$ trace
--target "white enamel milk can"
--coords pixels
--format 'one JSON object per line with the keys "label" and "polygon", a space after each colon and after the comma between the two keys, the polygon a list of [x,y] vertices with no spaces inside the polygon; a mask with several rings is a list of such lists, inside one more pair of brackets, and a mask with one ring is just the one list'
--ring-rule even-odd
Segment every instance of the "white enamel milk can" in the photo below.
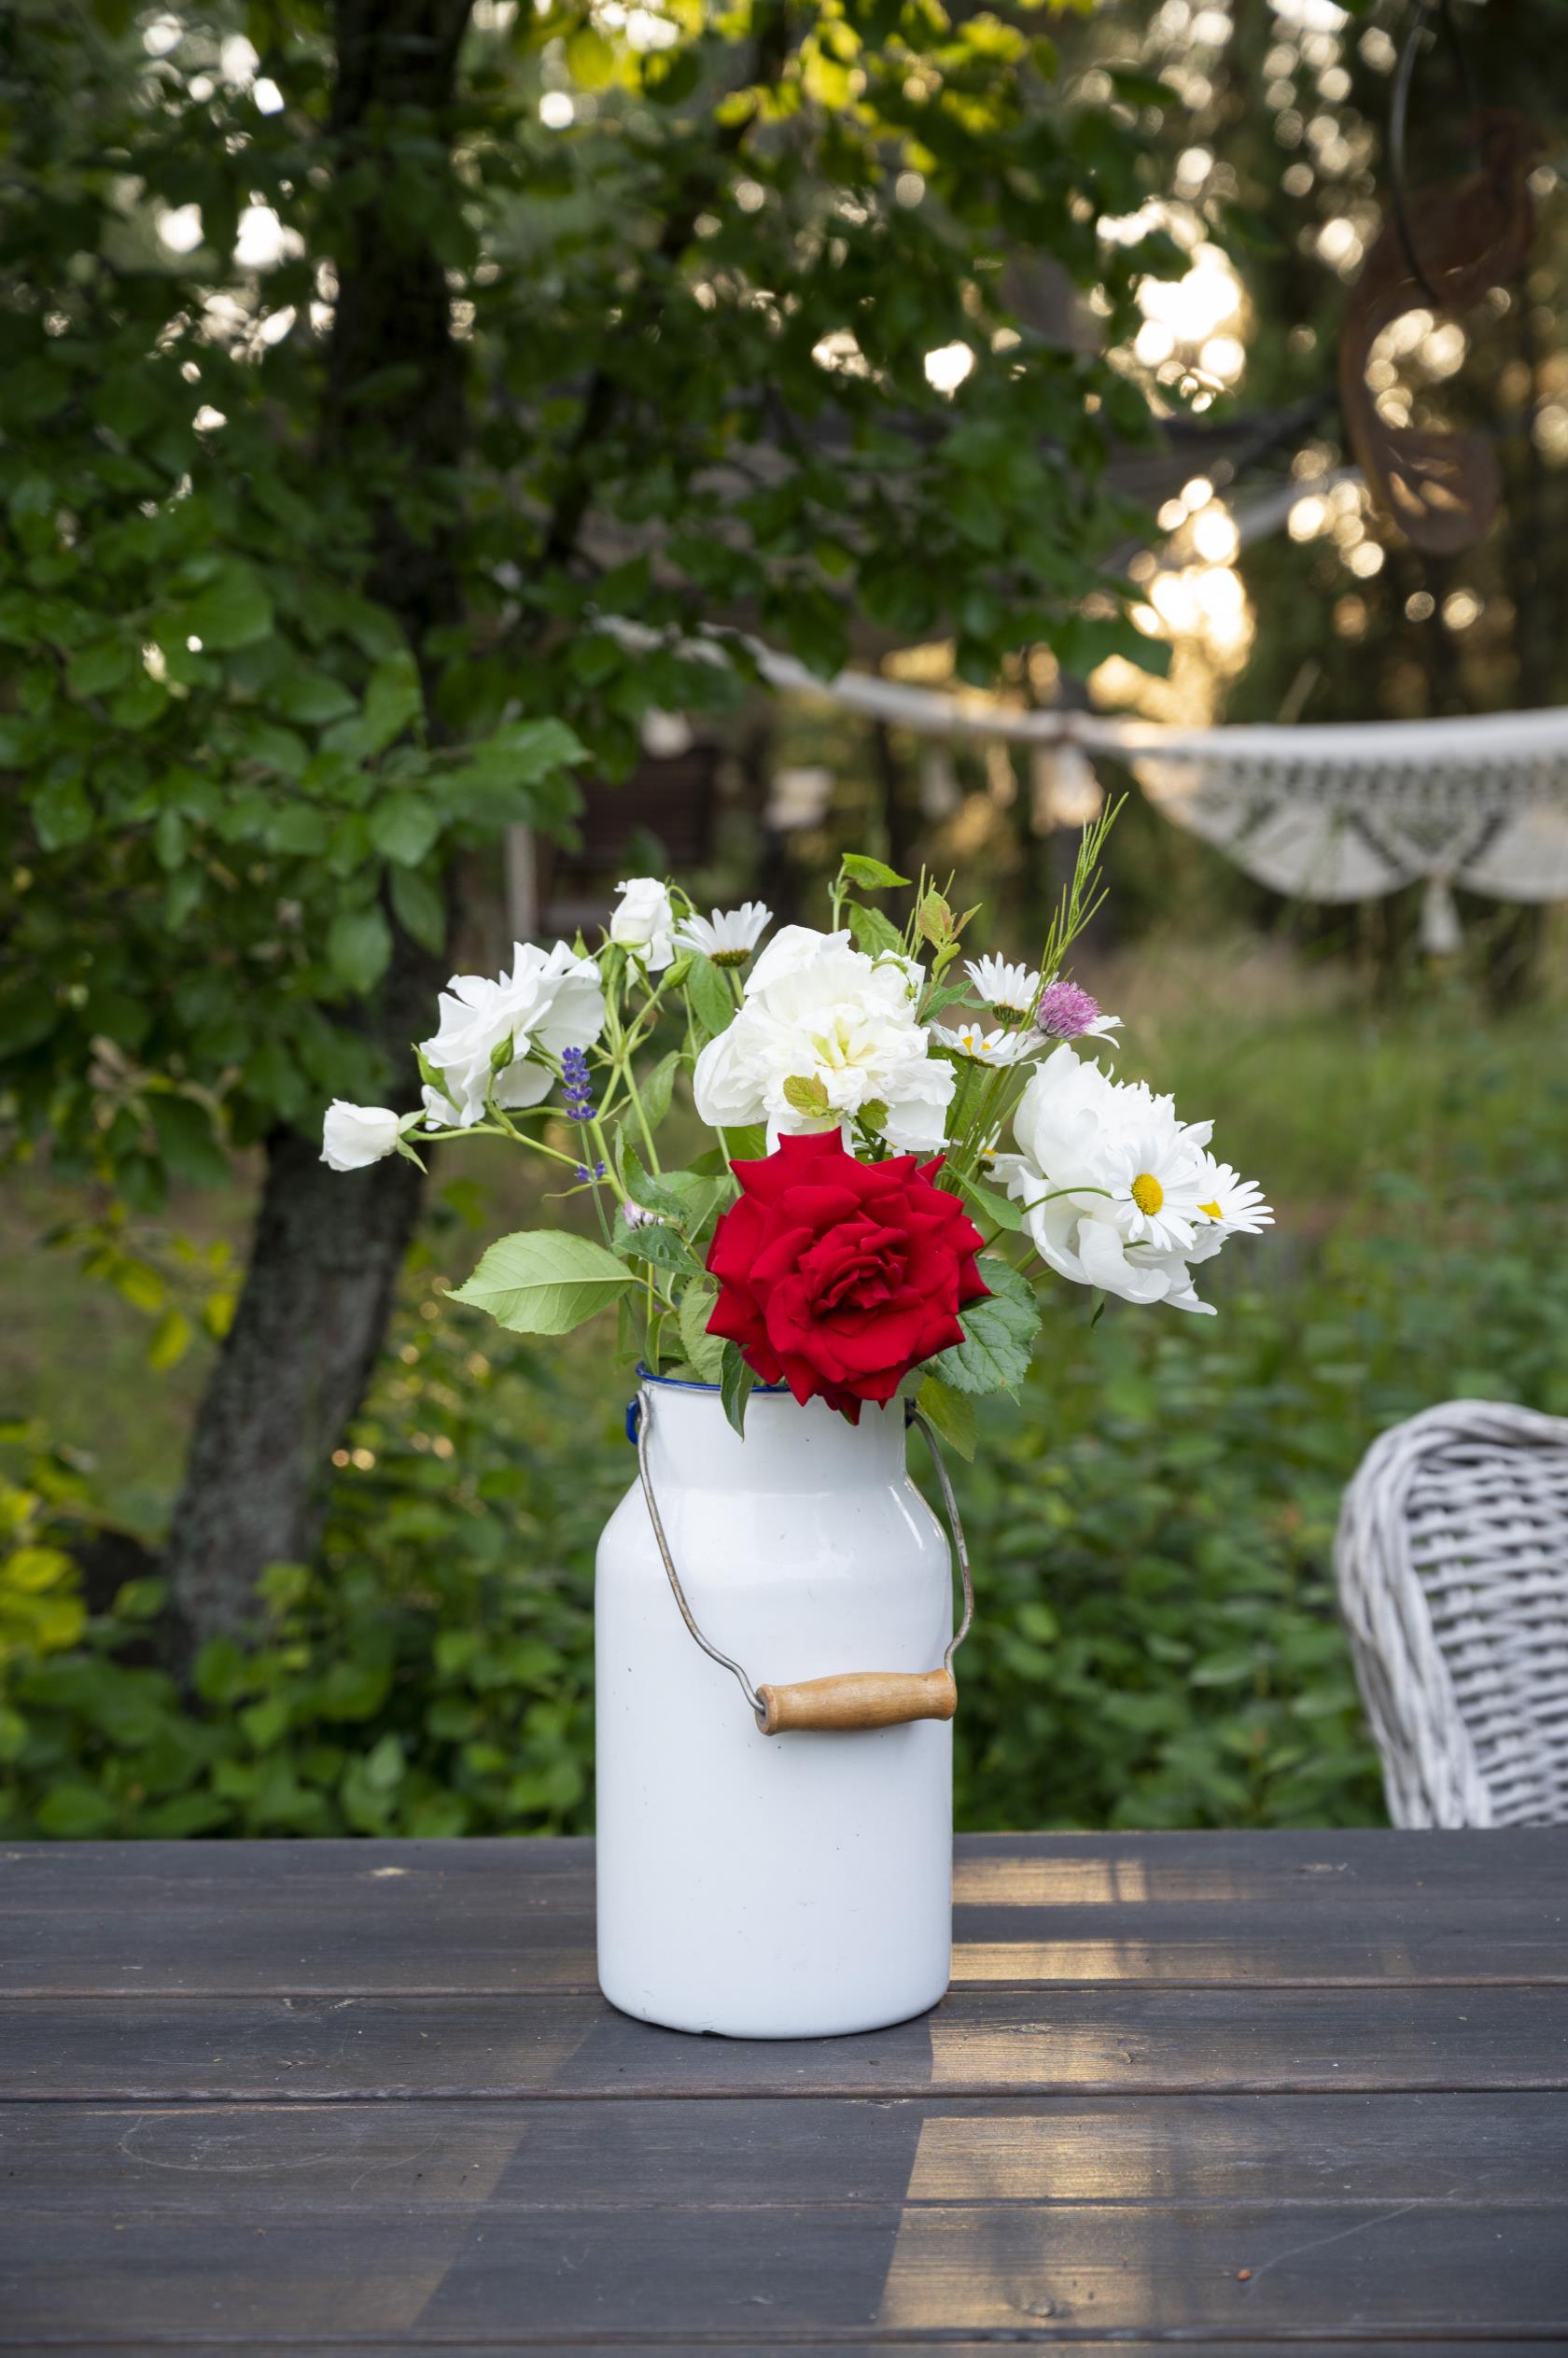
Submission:
{"label": "white enamel milk can", "polygon": [[801,1408],[784,1389],[753,1389],[741,1439],[727,1423],[717,1388],[646,1377],[628,1423],[637,1437],[640,1474],[609,1521],[598,1549],[595,1588],[598,1969],[604,1995],[624,2013],[676,2028],[755,2038],[809,2037],[875,2028],[923,2013],[944,1995],[950,1971],[952,1657],[970,1623],[970,1579],[951,1487],[924,1419],[958,1551],[966,1607],[955,1636],[949,1542],[906,1470],[906,1404],[865,1407],[856,1426],[818,1400]]}

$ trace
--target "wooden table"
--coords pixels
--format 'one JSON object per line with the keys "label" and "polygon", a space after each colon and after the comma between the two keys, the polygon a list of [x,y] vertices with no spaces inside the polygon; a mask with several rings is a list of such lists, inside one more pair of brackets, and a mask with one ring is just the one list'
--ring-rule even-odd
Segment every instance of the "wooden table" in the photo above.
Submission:
{"label": "wooden table", "polygon": [[1294,2346],[1380,2356],[1440,2346],[1448,2358],[1568,2341],[1568,1831],[1458,1834],[1358,1832],[969,1838],[958,1846],[955,1990],[934,2015],[886,2033],[809,2043],[730,2042],[662,2032],[612,2014],[593,1987],[591,1846],[581,1842],[22,1846],[0,1853],[0,2348],[129,2353],[525,2352],[960,2352],[1063,2341],[1082,2358],[1164,2339],[1237,2358]]}

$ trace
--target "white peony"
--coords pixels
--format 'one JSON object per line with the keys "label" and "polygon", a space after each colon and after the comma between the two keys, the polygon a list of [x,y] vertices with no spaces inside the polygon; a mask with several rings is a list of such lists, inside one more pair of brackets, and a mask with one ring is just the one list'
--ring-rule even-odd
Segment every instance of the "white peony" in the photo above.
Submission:
{"label": "white peony", "polygon": [[427,1084],[422,1087],[423,1123],[426,1128],[432,1130],[461,1126],[458,1109],[440,1091]]}
{"label": "white peony", "polygon": [[[950,1063],[931,1054],[929,1032],[916,1018],[920,972],[902,958],[875,959],[854,948],[847,930],[827,934],[799,925],[783,928],[755,963],[735,1021],[700,1053],[693,1084],[698,1115],[715,1128],[766,1122],[770,1151],[781,1134],[847,1126],[861,1109],[875,1102],[887,1108],[881,1133],[895,1148],[926,1153],[939,1150],[957,1076]],[[818,1081],[826,1097],[826,1112],[814,1116],[789,1102],[786,1083]]]}
{"label": "white peony", "polygon": [[[474,975],[454,976],[439,1001],[440,1026],[436,1034],[420,1044],[423,1058],[442,1076],[445,1099],[455,1124],[467,1129],[482,1118],[488,1096],[503,1108],[516,1109],[539,1103],[549,1091],[554,1075],[543,1063],[527,1060],[533,1049],[557,1057],[567,1047],[586,1048],[598,1038],[605,1018],[603,987],[596,963],[559,942],[548,952],[533,945],[514,945],[513,973],[494,980]],[[495,1069],[497,1050],[505,1050],[508,1060],[498,1072]],[[436,1110],[428,1091],[426,1098],[427,1122]]]}
{"label": "white peony", "polygon": [[632,951],[649,972],[659,972],[671,963],[675,953],[673,934],[674,916],[667,886],[652,877],[626,879],[616,887],[621,899],[608,927],[610,941]]}
{"label": "white peony", "polygon": [[1043,1259],[1062,1275],[1134,1301],[1207,1312],[1193,1290],[1187,1260],[1197,1256],[1197,1231],[1208,1223],[1201,1203],[1211,1159],[1207,1155],[1210,1123],[1182,1124],[1169,1097],[1155,1096],[1144,1084],[1118,1084],[1064,1043],[1038,1068],[1014,1115],[1017,1154],[995,1158],[1011,1196],[1025,1203],[1027,1229]]}
{"label": "white peony", "polygon": [[324,1118],[322,1161],[337,1172],[363,1169],[395,1152],[400,1132],[400,1116],[386,1108],[359,1106],[348,1101],[333,1101]]}

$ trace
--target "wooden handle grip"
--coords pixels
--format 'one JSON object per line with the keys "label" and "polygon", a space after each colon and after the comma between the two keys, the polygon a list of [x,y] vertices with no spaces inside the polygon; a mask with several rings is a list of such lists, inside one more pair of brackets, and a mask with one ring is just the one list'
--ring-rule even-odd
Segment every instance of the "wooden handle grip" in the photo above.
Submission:
{"label": "wooden handle grip", "polygon": [[928,1719],[951,1719],[957,1709],[956,1683],[951,1670],[940,1669],[922,1674],[865,1673],[842,1675],[776,1686],[761,1685],[757,1691],[765,1712],[762,1731],[768,1735],[790,1730],[847,1731],[878,1728]]}

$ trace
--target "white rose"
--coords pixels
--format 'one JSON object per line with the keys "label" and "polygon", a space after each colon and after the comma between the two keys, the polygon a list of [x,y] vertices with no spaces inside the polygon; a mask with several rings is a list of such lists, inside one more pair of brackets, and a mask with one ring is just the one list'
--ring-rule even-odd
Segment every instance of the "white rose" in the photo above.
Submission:
{"label": "white rose", "polygon": [[324,1119],[322,1161],[337,1172],[363,1169],[395,1152],[400,1132],[400,1116],[386,1108],[360,1106],[346,1101],[333,1101]]}
{"label": "white rose", "polygon": [[[784,929],[757,961],[735,1020],[699,1056],[693,1084],[697,1111],[716,1128],[766,1122],[770,1150],[781,1134],[836,1127],[848,1130],[856,1115],[874,1102],[887,1107],[881,1135],[901,1149],[930,1153],[939,1149],[957,1077],[950,1063],[931,1055],[929,1032],[915,1017],[919,977],[902,959],[875,960],[853,948],[848,932],[827,934],[795,925]],[[786,1083],[815,1079],[824,1094],[825,1112],[813,1116],[790,1103]]]}
{"label": "white rose", "polygon": [[1037,1070],[1013,1117],[1019,1154],[997,1157],[994,1168],[1014,1198],[1027,1204],[1025,1226],[1044,1261],[1065,1277],[1138,1303],[1161,1302],[1193,1312],[1210,1311],[1193,1290],[1188,1264],[1196,1244],[1210,1124],[1182,1124],[1169,1097],[1155,1097],[1144,1084],[1118,1084],[1063,1043]]}
{"label": "white rose", "polygon": [[[419,1046],[427,1063],[441,1074],[454,1120],[464,1129],[481,1120],[488,1096],[504,1108],[518,1109],[540,1102],[552,1086],[553,1074],[542,1063],[527,1060],[531,1049],[539,1048],[556,1057],[567,1047],[588,1047],[599,1037],[605,1016],[603,987],[596,963],[558,941],[548,953],[535,945],[514,945],[514,967],[510,977],[455,976],[439,998],[440,1029]],[[510,1059],[499,1072],[493,1071],[496,1050],[505,1046]]]}
{"label": "white rose", "polygon": [[671,963],[675,953],[673,936],[674,916],[668,889],[655,877],[646,877],[628,879],[616,886],[621,901],[611,918],[609,932],[611,942],[632,950],[650,972],[661,971]]}

